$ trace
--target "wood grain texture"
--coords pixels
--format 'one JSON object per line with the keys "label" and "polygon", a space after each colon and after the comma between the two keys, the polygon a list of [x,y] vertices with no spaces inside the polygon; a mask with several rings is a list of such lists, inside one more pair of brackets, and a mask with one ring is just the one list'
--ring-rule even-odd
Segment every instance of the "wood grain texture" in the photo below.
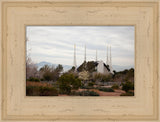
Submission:
{"label": "wood grain texture", "polygon": [[[121,121],[140,121],[142,122],[147,120],[151,122],[159,122],[159,102],[158,85],[159,67],[159,50],[158,30],[159,22],[158,15],[159,13],[158,8],[160,4],[158,0],[131,0],[133,1],[125,0],[110,0],[112,1],[104,0],[84,1],[77,0],[76,2],[72,0],[68,1],[68,0],[53,1],[49,0],[45,1],[41,0],[30,1],[20,0],[1,0],[2,19],[1,17],[2,26],[1,52],[1,67],[0,72],[1,80],[0,84],[2,93],[0,96],[1,102],[1,121],[5,120],[14,122],[18,120],[25,121],[35,120],[40,121],[40,120],[47,121],[89,121],[106,121],[110,122]],[[28,25],[134,25],[136,29],[135,34],[135,97],[25,97],[25,27]]]}

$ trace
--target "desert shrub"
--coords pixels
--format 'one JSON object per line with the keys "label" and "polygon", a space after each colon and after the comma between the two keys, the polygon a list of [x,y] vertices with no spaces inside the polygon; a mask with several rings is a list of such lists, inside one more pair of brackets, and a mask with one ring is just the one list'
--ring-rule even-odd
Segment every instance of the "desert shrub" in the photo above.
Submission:
{"label": "desert shrub", "polygon": [[81,86],[81,82],[80,79],[72,74],[66,74],[68,73],[64,74],[58,79],[59,85],[59,93],[62,94],[70,94],[72,89],[77,89]]}
{"label": "desert shrub", "polygon": [[27,86],[26,89],[26,96],[39,96],[40,93],[39,88],[38,86]]}
{"label": "desert shrub", "polygon": [[98,89],[98,90],[106,92],[113,92],[115,91],[111,88],[100,87],[96,89]]}
{"label": "desert shrub", "polygon": [[94,87],[92,86],[82,86],[79,88],[84,89],[94,89]]}
{"label": "desert shrub", "polygon": [[37,78],[35,78],[35,82],[39,82],[41,81]]}
{"label": "desert shrub", "polygon": [[119,86],[116,84],[114,84],[114,86],[113,84],[111,88],[114,89],[119,89]]}
{"label": "desert shrub", "polygon": [[28,79],[26,80],[28,81],[39,82],[41,81],[37,78],[31,77]]}
{"label": "desert shrub", "polygon": [[88,86],[92,86],[96,83],[93,82],[90,82],[89,81]]}
{"label": "desert shrub", "polygon": [[44,86],[46,87],[42,86],[27,86],[26,89],[26,95],[29,96],[58,96],[58,91],[53,87],[48,87]]}
{"label": "desert shrub", "polygon": [[40,72],[42,75],[43,80],[48,81],[57,81],[61,72],[63,71],[63,66],[59,64],[56,68],[52,65],[53,66],[45,65],[41,68],[40,67]]}
{"label": "desert shrub", "polygon": [[52,72],[47,71],[47,73],[46,71],[43,75],[43,79],[46,81],[51,81],[52,79]]}
{"label": "desert shrub", "polygon": [[58,96],[58,91],[53,87],[40,87],[40,96]]}
{"label": "desert shrub", "polygon": [[72,89],[76,89],[80,88],[81,84],[81,82],[78,78],[74,78],[73,82],[72,80],[71,83]]}
{"label": "desert shrub", "polygon": [[123,93],[119,96],[134,96],[134,92],[128,92],[127,93]]}
{"label": "desert shrub", "polygon": [[73,91],[69,94],[72,96],[80,96],[80,92]]}
{"label": "desert shrub", "polygon": [[87,90],[87,91],[76,92],[76,91],[71,92],[71,94],[69,95],[76,96],[98,96],[100,95],[96,92]]}
{"label": "desert shrub", "polygon": [[130,90],[134,90],[134,84],[132,82],[128,82],[128,81],[122,84],[122,90],[125,90],[123,91],[128,92]]}
{"label": "desert shrub", "polygon": [[97,92],[91,91],[90,90],[89,96],[99,96],[99,94]]}
{"label": "desert shrub", "polygon": [[93,75],[93,79],[94,81],[103,82],[108,82],[112,81],[112,75],[111,74],[107,75],[99,73]]}
{"label": "desert shrub", "polygon": [[60,84],[59,89],[59,93],[62,94],[70,94],[71,92],[71,86],[67,84],[62,85],[64,84]]}

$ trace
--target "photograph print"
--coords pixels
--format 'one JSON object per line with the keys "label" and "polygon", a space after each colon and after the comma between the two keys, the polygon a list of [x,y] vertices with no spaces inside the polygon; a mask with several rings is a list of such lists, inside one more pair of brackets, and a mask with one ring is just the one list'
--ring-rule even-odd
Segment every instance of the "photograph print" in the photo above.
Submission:
{"label": "photograph print", "polygon": [[134,65],[135,61],[134,57],[135,55],[134,51],[135,41],[135,30],[134,26],[27,26],[26,29],[26,96],[81,96],[134,96]]}

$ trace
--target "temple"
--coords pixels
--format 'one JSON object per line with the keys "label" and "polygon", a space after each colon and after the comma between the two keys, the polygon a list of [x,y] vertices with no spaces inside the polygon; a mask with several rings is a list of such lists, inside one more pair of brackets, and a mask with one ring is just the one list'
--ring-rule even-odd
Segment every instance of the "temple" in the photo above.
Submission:
{"label": "temple", "polygon": [[[102,61],[104,60],[98,60],[98,53],[96,49],[96,57],[94,62],[95,66],[94,64],[95,71],[98,73],[105,74],[114,74],[112,66],[112,59],[111,48],[111,44],[110,46],[108,45],[107,44],[106,57],[106,63]],[[83,66],[84,70],[87,70],[87,66],[86,55],[86,46],[85,44],[84,53],[84,63],[81,65],[85,65]],[[76,45],[74,45],[74,59],[73,63],[74,61],[73,66],[75,67],[75,71],[77,71],[76,58]],[[107,54],[110,53],[110,55]],[[110,47],[110,51],[109,49]]]}

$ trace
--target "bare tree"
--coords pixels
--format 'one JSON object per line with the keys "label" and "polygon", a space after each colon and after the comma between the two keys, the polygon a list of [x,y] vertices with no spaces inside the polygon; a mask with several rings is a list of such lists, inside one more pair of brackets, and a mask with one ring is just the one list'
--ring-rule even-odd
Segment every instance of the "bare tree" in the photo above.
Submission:
{"label": "bare tree", "polygon": [[27,79],[33,77],[39,77],[38,68],[36,64],[32,62],[31,58],[28,57],[26,63],[26,75]]}
{"label": "bare tree", "polygon": [[[31,77],[38,77],[39,76],[38,72],[38,68],[36,64],[34,63],[33,62],[31,58],[30,57],[30,53],[31,49],[32,48],[26,50],[27,53],[26,54],[26,77],[27,79]],[[26,46],[27,44],[27,43],[29,40],[26,36]]]}

